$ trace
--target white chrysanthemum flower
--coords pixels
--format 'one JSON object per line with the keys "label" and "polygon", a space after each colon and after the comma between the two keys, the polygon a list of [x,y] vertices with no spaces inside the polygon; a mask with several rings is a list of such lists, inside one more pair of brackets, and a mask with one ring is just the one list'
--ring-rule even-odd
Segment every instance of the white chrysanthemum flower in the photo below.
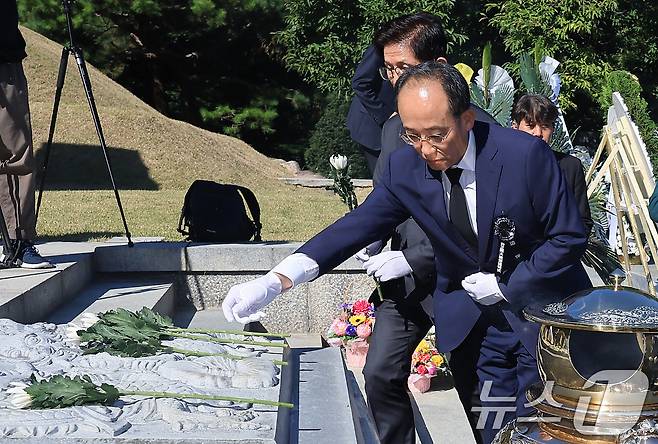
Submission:
{"label": "white chrysanthemum flower", "polygon": [[330,164],[337,170],[342,170],[346,168],[347,166],[348,160],[346,156],[340,155],[334,155],[330,157]]}
{"label": "white chrysanthemum flower", "polygon": [[[507,71],[502,67],[495,65],[491,65],[490,75],[488,87],[489,90],[492,95],[500,88],[507,88],[513,91],[514,89],[514,81]],[[480,69],[475,79],[475,83],[479,86],[481,90],[484,90],[484,69]]]}
{"label": "white chrysanthemum flower", "polygon": [[30,385],[20,382],[12,382],[9,389],[7,389],[7,393],[11,395],[10,400],[11,407],[15,409],[24,409],[29,408],[32,402],[32,397],[24,390]]}
{"label": "white chrysanthemum flower", "polygon": [[81,327],[75,324],[71,323],[69,323],[65,329],[66,337],[65,341],[70,344],[80,345],[80,338],[78,335],[77,331],[82,329]]}
{"label": "white chrysanthemum flower", "polygon": [[100,319],[96,314],[89,312],[85,312],[80,316],[79,320],[81,327],[81,329],[86,329],[90,327],[100,321]]}

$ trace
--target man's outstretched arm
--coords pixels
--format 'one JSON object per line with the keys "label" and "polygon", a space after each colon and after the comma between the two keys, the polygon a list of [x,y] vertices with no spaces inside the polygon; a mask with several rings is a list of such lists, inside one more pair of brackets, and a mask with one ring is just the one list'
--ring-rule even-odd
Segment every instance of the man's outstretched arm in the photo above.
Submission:
{"label": "man's outstretched arm", "polygon": [[257,321],[263,316],[262,309],[281,293],[302,283],[307,282],[331,270],[343,262],[363,247],[384,236],[402,221],[409,217],[405,208],[389,190],[387,186],[381,186],[374,190],[362,205],[321,232],[303,245],[293,254],[285,259],[264,276],[245,283],[236,285],[231,288],[222,305],[226,320],[245,323]]}

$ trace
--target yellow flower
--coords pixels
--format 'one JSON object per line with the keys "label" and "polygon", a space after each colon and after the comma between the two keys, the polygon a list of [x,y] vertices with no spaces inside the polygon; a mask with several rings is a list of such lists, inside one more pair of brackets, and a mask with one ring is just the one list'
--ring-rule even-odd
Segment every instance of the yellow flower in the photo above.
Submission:
{"label": "yellow flower", "polygon": [[430,346],[429,342],[424,339],[422,340],[421,340],[416,349],[416,352],[428,352],[430,348]]}
{"label": "yellow flower", "polygon": [[469,66],[462,63],[459,63],[453,66],[460,72],[467,82],[469,84],[474,73],[473,69],[469,67]]}
{"label": "yellow flower", "polygon": [[440,367],[444,362],[444,358],[440,355],[435,355],[431,357],[431,361],[436,367]]}
{"label": "yellow flower", "polygon": [[362,314],[358,314],[350,317],[349,320],[350,324],[357,326],[361,324],[366,321],[366,316]]}

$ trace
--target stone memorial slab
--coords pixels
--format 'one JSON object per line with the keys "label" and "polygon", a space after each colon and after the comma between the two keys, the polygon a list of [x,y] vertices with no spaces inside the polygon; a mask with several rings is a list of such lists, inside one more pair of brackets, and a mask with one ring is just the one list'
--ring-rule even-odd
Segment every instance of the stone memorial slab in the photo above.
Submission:
{"label": "stone memorial slab", "polygon": [[111,406],[81,406],[58,409],[32,410],[16,410],[11,408],[10,398],[6,390],[12,382],[28,382],[32,374],[41,379],[56,375],[88,375],[95,384],[108,383],[124,390],[160,391],[253,398],[274,401],[288,401],[281,398],[281,368],[272,362],[283,359],[281,348],[227,345],[191,339],[177,338],[165,344],[180,349],[211,353],[229,353],[246,358],[238,361],[219,356],[190,357],[175,353],[142,358],[115,357],[105,353],[84,355],[78,344],[67,339],[65,325],[40,323],[25,325],[6,319],[0,319],[0,442],[17,442],[62,443],[78,442],[237,443],[274,443],[279,408],[254,404],[220,401],[204,401],[192,399],[160,399],[124,396]]}

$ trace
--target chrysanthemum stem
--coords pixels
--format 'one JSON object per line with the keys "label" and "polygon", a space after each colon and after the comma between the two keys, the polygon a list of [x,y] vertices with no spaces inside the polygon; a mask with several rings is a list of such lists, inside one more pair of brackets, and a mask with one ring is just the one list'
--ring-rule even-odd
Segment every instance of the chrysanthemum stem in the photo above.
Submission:
{"label": "chrysanthemum stem", "polygon": [[[243,356],[238,356],[226,353],[213,353],[207,352],[193,351],[175,348],[171,347],[170,350],[175,353],[179,353],[188,356],[202,357],[211,356],[223,357],[228,359],[235,360],[243,360],[249,357]],[[272,360],[271,362],[276,365],[284,366],[289,364],[285,361],[277,360]]]}
{"label": "chrysanthemum stem", "polygon": [[233,330],[209,329],[182,328],[178,327],[168,327],[167,329],[168,331],[179,332],[196,333],[205,334],[231,334],[247,336],[259,336],[264,337],[283,338],[287,338],[291,336],[287,334],[268,333],[256,332],[252,332]]}
{"label": "chrysanthemum stem", "polygon": [[167,332],[170,336],[189,339],[195,340],[199,340],[224,344],[232,344],[247,345],[267,347],[277,347],[284,348],[288,345],[275,343],[259,341],[241,340],[230,339],[226,338],[202,337],[190,334],[181,333],[168,330]]}
{"label": "chrysanthemum stem", "polygon": [[380,302],[383,302],[384,298],[383,293],[379,279],[375,278],[374,279],[376,284],[376,288]]}
{"label": "chrysanthemum stem", "polygon": [[122,396],[141,396],[157,398],[168,398],[214,400],[221,401],[226,401],[240,403],[245,403],[265,405],[281,407],[294,408],[293,404],[289,403],[247,398],[213,395],[191,394],[186,394],[166,392],[148,391],[120,391]]}

